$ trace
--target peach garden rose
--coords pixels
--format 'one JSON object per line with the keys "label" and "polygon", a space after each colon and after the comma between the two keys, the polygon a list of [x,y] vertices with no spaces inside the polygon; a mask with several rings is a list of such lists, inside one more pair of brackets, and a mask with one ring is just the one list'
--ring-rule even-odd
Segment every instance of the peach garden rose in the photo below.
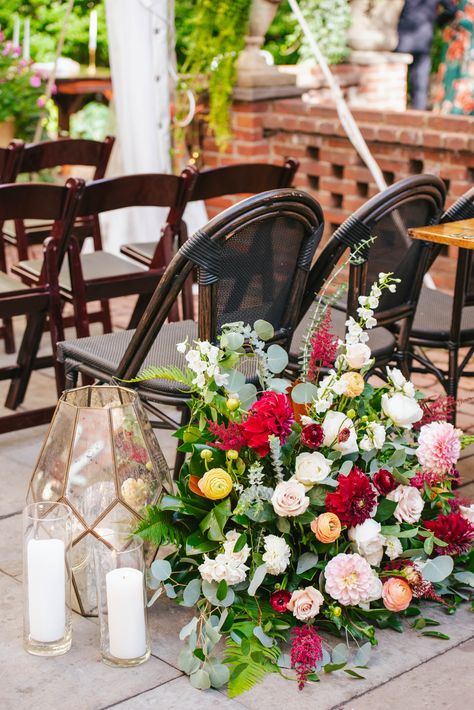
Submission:
{"label": "peach garden rose", "polygon": [[341,522],[336,514],[329,512],[327,512],[320,515],[312,521],[310,526],[318,541],[327,544],[334,542],[341,535]]}
{"label": "peach garden rose", "polygon": [[289,517],[298,516],[305,512],[309,505],[310,501],[306,494],[306,490],[303,484],[293,480],[278,482],[272,496],[271,501],[274,509],[277,514],[283,517]]}
{"label": "peach garden rose", "polygon": [[307,621],[315,616],[319,613],[320,607],[324,602],[324,598],[322,594],[312,586],[303,589],[295,590],[292,594],[291,598],[287,606],[288,610],[292,611],[294,616],[301,621]]}

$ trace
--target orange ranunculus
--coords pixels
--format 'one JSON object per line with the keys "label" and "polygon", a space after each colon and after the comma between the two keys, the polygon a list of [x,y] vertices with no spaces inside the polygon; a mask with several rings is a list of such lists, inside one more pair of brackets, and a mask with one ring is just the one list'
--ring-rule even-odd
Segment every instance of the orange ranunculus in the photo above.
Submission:
{"label": "orange ranunculus", "polygon": [[409,605],[413,596],[412,591],[407,581],[401,578],[391,577],[384,583],[382,593],[383,603],[387,609],[394,612],[398,612],[406,609]]}
{"label": "orange ranunculus", "polygon": [[334,542],[340,535],[341,531],[341,522],[337,515],[331,512],[327,512],[320,515],[312,521],[311,526],[310,526],[316,537],[321,542],[327,544]]}
{"label": "orange ranunculus", "polygon": [[199,477],[194,475],[190,475],[188,486],[189,484],[189,489],[195,494],[201,497],[206,497],[201,491],[198,485]]}

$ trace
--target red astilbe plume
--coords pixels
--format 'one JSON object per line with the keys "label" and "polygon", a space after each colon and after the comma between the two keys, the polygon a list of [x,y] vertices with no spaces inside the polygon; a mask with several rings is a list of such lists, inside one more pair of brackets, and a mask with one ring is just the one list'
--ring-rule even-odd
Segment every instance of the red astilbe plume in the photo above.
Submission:
{"label": "red astilbe plume", "polygon": [[299,691],[303,689],[309,675],[316,670],[318,662],[322,659],[323,655],[321,638],[313,627],[308,625],[301,627],[293,627],[291,631],[291,668],[296,670]]}
{"label": "red astilbe plume", "polygon": [[435,398],[427,398],[420,401],[420,405],[423,411],[423,416],[421,420],[413,424],[413,429],[418,430],[425,425],[437,421],[449,421],[452,414],[456,411],[457,405],[461,402],[450,396],[443,396]]}
{"label": "red astilbe plume", "polygon": [[240,451],[246,442],[243,430],[242,424],[230,421],[227,427],[223,424],[219,424],[216,422],[208,421],[208,426],[209,430],[214,437],[216,437],[216,441],[212,442],[212,446],[225,451],[232,450]]}
{"label": "red astilbe plume", "polygon": [[312,382],[316,379],[318,370],[320,367],[328,368],[332,367],[336,358],[338,343],[338,337],[330,332],[331,322],[331,312],[329,308],[326,311],[323,319],[312,335],[310,339],[311,350],[308,367],[308,381]]}
{"label": "red astilbe plume", "polygon": [[452,512],[446,515],[440,514],[436,520],[427,521],[423,521],[425,528],[429,530],[439,539],[448,544],[445,547],[435,546],[436,553],[440,555],[460,555],[469,552],[474,541],[474,526],[466,519],[462,517],[459,513]]}
{"label": "red astilbe plume", "polygon": [[339,518],[342,524],[352,527],[362,523],[369,518],[372,511],[376,504],[377,496],[372,487],[368,478],[359,467],[354,466],[347,476],[340,475],[338,479],[338,486],[336,491],[326,494],[326,507],[328,511],[336,514]]}

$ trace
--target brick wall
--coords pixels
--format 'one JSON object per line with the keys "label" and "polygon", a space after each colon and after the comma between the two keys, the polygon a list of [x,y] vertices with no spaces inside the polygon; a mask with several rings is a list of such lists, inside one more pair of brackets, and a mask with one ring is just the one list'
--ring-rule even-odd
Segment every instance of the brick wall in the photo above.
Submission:
{"label": "brick wall", "polygon": [[[292,156],[300,160],[300,168],[296,176],[295,185],[309,192],[319,200],[324,210],[329,233],[377,191],[369,172],[346,137],[338,119],[336,109],[330,106],[311,105],[300,98],[249,103],[235,102],[232,113],[234,138],[225,152],[220,154],[212,137],[208,135],[203,138],[203,164],[208,167],[240,162],[268,161],[277,163],[287,156]],[[440,176],[445,182],[448,192],[447,206],[471,187],[474,181],[474,117],[440,116],[427,112],[406,111],[402,113],[370,110],[353,110],[362,133],[381,168],[388,184],[414,174],[429,173]],[[439,287],[450,290],[453,280],[455,250],[451,254],[440,258],[436,263],[433,274]],[[210,217],[241,198],[234,197],[215,200],[208,205]]]}

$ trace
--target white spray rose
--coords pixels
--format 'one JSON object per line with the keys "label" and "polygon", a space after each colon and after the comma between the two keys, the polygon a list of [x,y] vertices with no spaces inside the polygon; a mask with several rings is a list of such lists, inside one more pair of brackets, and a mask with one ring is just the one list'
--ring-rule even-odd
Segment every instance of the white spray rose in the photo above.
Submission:
{"label": "white spray rose", "polygon": [[312,486],[324,480],[330,474],[331,466],[331,461],[327,459],[319,452],[305,452],[298,455],[295,460],[295,470],[294,479],[306,486]]}
{"label": "white spray rose", "polygon": [[395,490],[386,495],[387,499],[397,502],[397,506],[394,512],[394,516],[398,522],[406,522],[411,524],[419,521],[424,505],[423,499],[418,489],[411,486],[403,485],[399,485]]}
{"label": "white spray rose", "polygon": [[391,368],[387,367],[386,370],[388,379],[392,384],[395,390],[401,392],[407,396],[413,398],[415,394],[415,390],[414,386],[410,381],[406,379],[402,372],[397,368]]}
{"label": "white spray rose", "polygon": [[323,423],[324,436],[323,445],[330,447],[343,453],[344,455],[356,452],[358,451],[356,432],[352,421],[342,412],[330,410],[326,414]]}
{"label": "white spray rose", "polygon": [[230,559],[225,554],[220,554],[213,560],[204,555],[204,561],[199,567],[199,571],[203,580],[210,582],[218,582],[225,580],[228,585],[234,585],[245,581],[248,568],[247,566],[234,560]]}
{"label": "white spray rose", "polygon": [[246,562],[250,554],[250,548],[246,543],[240,551],[234,553],[234,547],[236,542],[240,536],[240,533],[236,530],[231,530],[226,533],[226,540],[223,545],[224,551],[226,557],[237,562],[244,563]]}
{"label": "white spray rose", "polygon": [[384,414],[393,421],[395,426],[406,428],[411,428],[412,424],[420,420],[423,416],[423,412],[416,400],[398,392],[392,395],[386,393],[382,395],[381,403]]}
{"label": "white spray rose", "polygon": [[397,537],[391,536],[387,536],[385,539],[385,547],[386,547],[385,551],[388,557],[392,560],[396,559],[400,556],[403,551],[402,545],[400,541]]}
{"label": "white spray rose", "polygon": [[276,575],[282,574],[286,569],[289,563],[291,555],[291,549],[288,545],[283,537],[279,537],[275,535],[269,535],[264,538],[264,544],[265,552],[262,557],[267,566],[267,571],[269,574]]}
{"label": "white spray rose", "polygon": [[358,553],[367,560],[370,565],[377,566],[380,564],[383,554],[383,545],[385,541],[384,536],[380,534],[381,528],[381,524],[370,518],[363,523],[349,529],[348,533],[349,539],[354,542]]}
{"label": "white spray rose", "polygon": [[365,343],[353,343],[355,344],[348,345],[346,351],[345,355],[348,366],[353,369],[360,369],[367,365],[370,361],[372,356],[370,348]]}
{"label": "white spray rose", "polygon": [[370,451],[373,449],[381,449],[386,439],[386,432],[384,426],[376,422],[372,422],[367,425],[365,433],[359,444],[360,449],[364,451]]}

